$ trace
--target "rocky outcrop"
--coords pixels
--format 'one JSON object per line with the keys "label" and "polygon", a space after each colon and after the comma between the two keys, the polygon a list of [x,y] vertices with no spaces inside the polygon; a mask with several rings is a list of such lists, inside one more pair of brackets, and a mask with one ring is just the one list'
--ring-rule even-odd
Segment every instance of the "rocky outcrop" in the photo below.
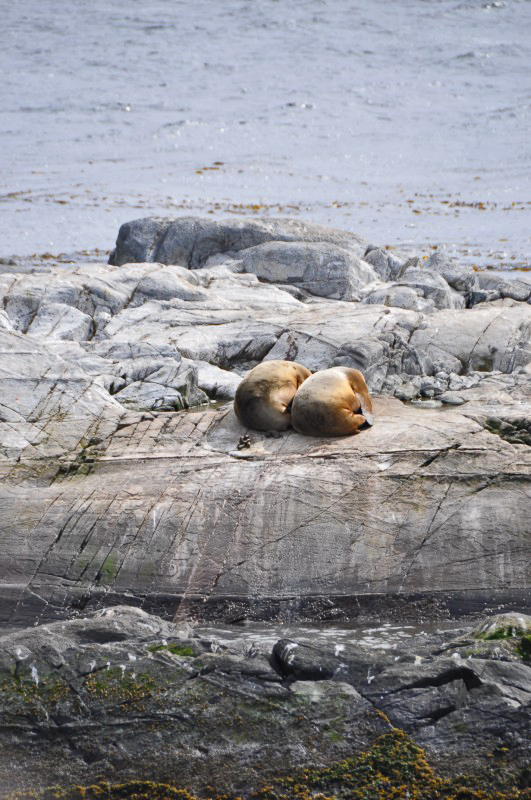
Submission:
{"label": "rocky outcrop", "polygon": [[[468,786],[489,785],[493,765],[497,785],[523,787],[530,754],[525,732],[530,723],[531,671],[521,645],[523,634],[480,638],[471,628],[398,638],[379,649],[367,643],[360,631],[313,630],[308,644],[308,633],[272,644],[268,636],[255,630],[217,631],[169,623],[134,608],[118,607],[77,619],[13,633],[0,639],[0,712],[2,723],[0,782],[3,794],[50,785],[70,786],[105,781],[151,780],[167,782],[203,793],[242,795],[292,771],[331,765],[371,747],[378,737],[397,735],[397,727],[409,733],[447,777],[466,771]],[[508,632],[504,622],[496,630]]]}
{"label": "rocky outcrop", "polygon": [[220,222],[193,217],[187,217],[174,219],[150,217],[126,223],[121,226],[115,247],[109,259],[110,264],[121,265],[132,262],[156,262],[181,265],[193,269],[205,266],[209,258],[222,254],[228,258],[250,248],[269,242],[326,242],[340,247],[358,256],[362,256],[367,247],[367,242],[361,237],[351,233],[290,219],[249,220]]}
{"label": "rocky outcrop", "polygon": [[[2,428],[10,434],[3,454],[2,527],[2,622],[16,625],[66,616],[70,608],[112,603],[118,597],[140,598],[148,607],[170,616],[175,612],[226,618],[278,615],[354,615],[378,597],[436,596],[453,606],[523,600],[527,583],[527,521],[529,448],[492,433],[486,423],[499,413],[527,421],[531,412],[521,389],[508,376],[506,391],[499,379],[461,392],[468,402],[458,409],[421,408],[390,398],[374,398],[375,426],[351,438],[317,439],[290,432],[277,439],[249,430],[251,447],[237,450],[244,430],[229,406],[219,411],[129,413],[99,385],[41,346],[29,352],[30,338],[8,332],[12,374],[3,383],[11,392]],[[29,404],[14,406],[21,395]],[[33,396],[25,388],[36,385]]]}
{"label": "rocky outcrop", "polygon": [[[4,264],[0,280],[4,312],[0,331],[2,508],[0,522],[1,620],[16,625],[66,616],[73,604],[82,609],[134,597],[171,618],[176,611],[229,619],[244,615],[355,615],[386,596],[386,615],[405,597],[437,597],[444,608],[522,601],[527,582],[525,568],[530,409],[528,388],[531,318],[529,304],[507,297],[468,308],[470,294],[483,289],[454,263],[434,258],[428,270],[416,259],[405,262],[349,234],[287,221],[219,223],[185,219],[179,221],[143,220],[122,228],[114,261],[133,257],[181,260],[181,265],[153,263],[61,265],[38,273]],[[311,439],[291,432],[277,439],[244,430],[229,409],[213,410],[208,403],[232,397],[242,374],[263,359],[295,359],[313,370],[339,365],[361,368],[376,399],[376,427],[348,439]],[[363,301],[382,288],[416,297],[415,309]],[[335,299],[360,293],[363,302]],[[187,414],[182,410],[201,404],[202,413]]]}

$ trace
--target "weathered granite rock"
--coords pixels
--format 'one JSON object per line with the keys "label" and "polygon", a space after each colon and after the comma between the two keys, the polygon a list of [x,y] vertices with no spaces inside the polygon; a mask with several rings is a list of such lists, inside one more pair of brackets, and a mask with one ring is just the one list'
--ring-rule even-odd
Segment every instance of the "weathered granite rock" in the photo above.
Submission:
{"label": "weathered granite rock", "polygon": [[371,265],[379,276],[384,281],[396,280],[400,276],[406,264],[392,254],[387,252],[382,248],[372,247],[365,252],[364,260]]}
{"label": "weathered granite rock", "polygon": [[[119,266],[89,264],[51,268],[45,275],[3,267],[0,282],[6,325],[0,337],[1,469],[6,481],[0,520],[2,620],[14,624],[65,616],[73,602],[82,607],[112,602],[119,596],[139,597],[166,614],[194,612],[223,618],[248,614],[350,614],[382,595],[397,598],[438,594],[454,609],[457,595],[480,607],[503,597],[518,605],[526,586],[524,559],[530,405],[526,370],[531,358],[531,321],[529,305],[508,298],[469,309],[434,310],[434,299],[459,297],[439,275],[406,262],[386,261],[396,278],[418,281],[414,296],[431,306],[426,312],[312,296],[299,287],[268,284],[243,271],[249,254],[275,252],[341,252],[342,264],[360,264],[356,236],[275,221],[224,225],[190,220],[170,224],[148,221],[127,228],[146,242],[155,229],[163,231],[167,249],[179,240],[188,254],[182,261],[204,269],[144,262]],[[435,401],[435,407],[407,406],[388,397],[375,400],[380,413],[374,430],[346,440],[315,441],[290,433],[277,440],[250,433],[251,448],[236,449],[245,431],[228,411],[183,415],[174,409],[232,395],[242,374],[262,359],[296,359],[313,370],[342,364],[362,369],[372,390],[407,400]],[[445,392],[456,392],[466,403],[459,411],[438,405]],[[59,309],[58,323],[39,328],[49,308]]]}
{"label": "weathered granite rock", "polygon": [[528,301],[531,294],[531,282],[523,280],[509,280],[496,276],[492,276],[487,273],[482,274],[480,273],[478,277],[479,288],[484,291],[497,291],[502,298],[508,298],[519,301]]}
{"label": "weathered granite rock", "polygon": [[116,607],[81,618],[12,633],[0,639],[0,784],[4,792],[38,789],[51,784],[64,786],[133,779],[162,781],[197,791],[245,795],[246,790],[305,767],[327,766],[371,747],[376,737],[400,728],[408,732],[446,776],[467,772],[473,784],[490,772],[494,752],[498,786],[522,785],[531,752],[526,732],[530,724],[531,670],[520,647],[521,637],[490,641],[473,639],[471,627],[395,638],[387,647],[375,648],[361,631],[333,629],[299,631],[301,639],[281,640],[271,647],[271,633],[263,629],[215,630],[169,623],[133,607]]}
{"label": "weathered granite rock", "polygon": [[367,242],[357,235],[291,219],[245,220],[220,222],[193,217],[187,217],[175,219],[150,217],[126,223],[120,227],[115,249],[111,254],[109,262],[116,265],[122,265],[131,262],[157,262],[180,265],[193,269],[203,266],[210,257],[220,254],[234,255],[243,250],[268,242],[325,242],[337,245],[361,257],[366,250]]}
{"label": "weathered granite rock", "polygon": [[431,271],[427,268],[422,268],[409,267],[397,281],[397,285],[408,287],[419,291],[426,300],[431,302],[434,308],[440,309],[451,308],[464,308],[465,304],[463,299],[460,294],[452,290],[443,276],[434,271]]}
{"label": "weathered granite rock", "polygon": [[[2,622],[16,625],[66,616],[72,606],[86,607],[114,601],[117,596],[142,598],[148,608],[230,618],[242,614],[261,617],[284,612],[305,617],[321,613],[357,614],[356,609],[382,594],[390,598],[386,613],[392,613],[393,597],[437,594],[452,607],[467,602],[480,608],[503,599],[521,604],[527,584],[526,555],[529,449],[488,431],[485,419],[530,417],[529,403],[516,390],[516,377],[506,378],[509,394],[496,380],[465,391],[467,412],[409,407],[389,398],[375,398],[375,429],[342,439],[316,440],[291,432],[277,440],[251,431],[251,448],[239,451],[236,445],[245,431],[230,410],[188,414],[179,412],[125,415],[124,409],[89,377],[20,334],[5,333],[4,370],[12,369],[2,388],[10,393],[4,432],[1,544]],[[116,355],[130,354],[132,345],[117,345]],[[38,389],[27,393],[27,381]],[[15,404],[20,394],[28,404]]]}
{"label": "weathered granite rock", "polygon": [[439,273],[453,289],[461,293],[466,294],[479,288],[478,276],[472,267],[461,265],[454,259],[450,258],[444,253],[439,251],[432,254],[426,263],[425,267],[431,271]]}
{"label": "weathered granite rock", "polygon": [[241,255],[245,271],[256,275],[263,280],[273,283],[293,283],[298,287],[314,295],[346,300],[359,299],[360,290],[367,285],[376,281],[376,274],[370,266],[353,253],[331,243],[270,242],[244,251]]}
{"label": "weathered granite rock", "polygon": [[376,305],[381,304],[390,307],[401,308],[429,313],[433,311],[435,307],[433,303],[429,300],[425,299],[423,294],[418,290],[409,286],[391,284],[391,285],[376,288],[363,295],[362,302],[369,304]]}

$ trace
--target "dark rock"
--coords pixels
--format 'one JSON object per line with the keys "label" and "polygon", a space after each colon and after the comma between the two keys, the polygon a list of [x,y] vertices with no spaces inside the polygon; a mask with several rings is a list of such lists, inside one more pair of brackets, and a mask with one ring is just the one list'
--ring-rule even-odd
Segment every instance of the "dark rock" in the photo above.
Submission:
{"label": "dark rock", "polygon": [[530,744],[524,733],[530,722],[531,670],[514,647],[510,660],[500,660],[499,640],[474,639],[471,627],[401,638],[389,649],[375,649],[357,631],[343,632],[341,645],[335,644],[330,630],[299,631],[304,640],[284,639],[275,643],[269,664],[268,631],[219,629],[223,645],[212,632],[167,622],[134,608],[118,607],[84,617],[5,635],[0,641],[0,712],[1,716],[0,781],[4,791],[32,790],[47,785],[87,785],[99,781],[147,780],[170,783],[204,793],[212,785],[218,793],[238,794],[304,767],[329,765],[368,749],[378,735],[391,730],[389,723],[408,732],[427,751],[428,759],[450,775],[460,772],[480,773],[490,766],[493,752],[510,750],[510,761],[496,764],[499,777],[521,773],[529,762]]}
{"label": "dark rock", "polygon": [[321,226],[308,224],[297,220],[285,219],[252,220],[219,222],[193,217],[185,217],[176,219],[151,217],[126,223],[120,227],[115,249],[108,260],[110,264],[121,265],[132,262],[155,262],[180,265],[193,269],[203,266],[212,255],[222,254],[233,255],[249,248],[271,241],[284,242],[326,242],[340,246],[361,257],[365,251],[367,243],[361,237]]}

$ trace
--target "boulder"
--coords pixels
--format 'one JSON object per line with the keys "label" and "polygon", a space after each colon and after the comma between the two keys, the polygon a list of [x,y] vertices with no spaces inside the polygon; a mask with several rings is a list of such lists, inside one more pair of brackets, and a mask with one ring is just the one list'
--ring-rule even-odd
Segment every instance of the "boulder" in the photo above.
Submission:
{"label": "boulder", "polygon": [[451,289],[444,277],[436,272],[423,268],[409,267],[397,281],[397,285],[409,287],[420,292],[425,299],[432,302],[434,307],[438,309],[457,308],[464,308],[465,303],[462,297],[456,292]]}
{"label": "boulder", "polygon": [[290,283],[314,295],[346,300],[358,299],[360,290],[368,284],[376,280],[376,274],[369,265],[354,254],[334,244],[320,242],[312,243],[290,242],[271,242],[242,251],[241,256],[245,270],[256,275],[263,280],[274,283]]}
{"label": "boulder", "polygon": [[202,266],[213,256],[220,254],[233,255],[266,242],[323,242],[337,245],[360,257],[364,254],[368,242],[354,234],[290,219],[275,219],[231,221],[222,222],[194,217],[184,217],[177,219],[151,217],[126,223],[120,227],[115,248],[108,262],[118,266],[132,262],[159,262],[165,264],[175,264],[194,269]]}
{"label": "boulder", "polygon": [[394,255],[381,248],[373,247],[364,254],[364,260],[371,265],[381,280],[385,282],[395,280],[399,277],[405,267],[405,262],[403,262]]}
{"label": "boulder", "polygon": [[363,303],[375,305],[384,305],[390,307],[394,307],[429,313],[435,310],[435,304],[430,300],[425,298],[420,288],[403,285],[391,284],[384,287],[379,287],[371,290],[363,296],[362,301]]}
{"label": "boulder", "polygon": [[78,341],[89,340],[93,331],[93,322],[91,317],[77,309],[63,303],[41,302],[37,312],[26,331],[35,337],[40,338],[45,337]]}
{"label": "boulder", "polygon": [[478,274],[478,281],[480,290],[490,292],[498,292],[502,298],[509,298],[518,301],[524,302],[528,300],[531,294],[531,282],[527,280],[511,279],[505,279],[498,275],[491,275],[487,272]]}
{"label": "boulder", "polygon": [[453,289],[463,294],[466,294],[479,288],[478,275],[471,266],[460,265],[456,259],[450,258],[445,252],[437,251],[430,256],[424,267],[433,272],[440,274]]}

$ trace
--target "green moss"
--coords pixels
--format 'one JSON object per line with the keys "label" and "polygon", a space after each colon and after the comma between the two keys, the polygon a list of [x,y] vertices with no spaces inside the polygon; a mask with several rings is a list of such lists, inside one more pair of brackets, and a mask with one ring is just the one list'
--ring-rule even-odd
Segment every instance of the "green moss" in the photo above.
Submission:
{"label": "green moss", "polygon": [[500,628],[489,634],[479,634],[478,638],[488,641],[502,640],[509,639],[513,639],[523,635],[524,633],[523,629],[512,625],[507,625],[507,626]]}
{"label": "green moss", "polygon": [[105,560],[102,566],[100,571],[103,578],[109,579],[113,579],[117,573],[117,565],[118,559],[116,551],[111,551]]}
{"label": "green moss", "polygon": [[146,673],[135,674],[129,673],[120,667],[112,667],[88,676],[83,685],[83,690],[90,699],[100,701],[119,703],[133,703],[150,697],[160,690],[153,675]]}
{"label": "green moss", "polygon": [[521,637],[519,644],[517,648],[517,651],[521,658],[526,661],[531,661],[531,634],[526,634]]}
{"label": "green moss", "polygon": [[194,651],[191,646],[179,645],[175,643],[152,645],[148,647],[149,651],[154,653],[159,651],[164,650],[168,651],[175,655],[183,657],[194,657]]}

